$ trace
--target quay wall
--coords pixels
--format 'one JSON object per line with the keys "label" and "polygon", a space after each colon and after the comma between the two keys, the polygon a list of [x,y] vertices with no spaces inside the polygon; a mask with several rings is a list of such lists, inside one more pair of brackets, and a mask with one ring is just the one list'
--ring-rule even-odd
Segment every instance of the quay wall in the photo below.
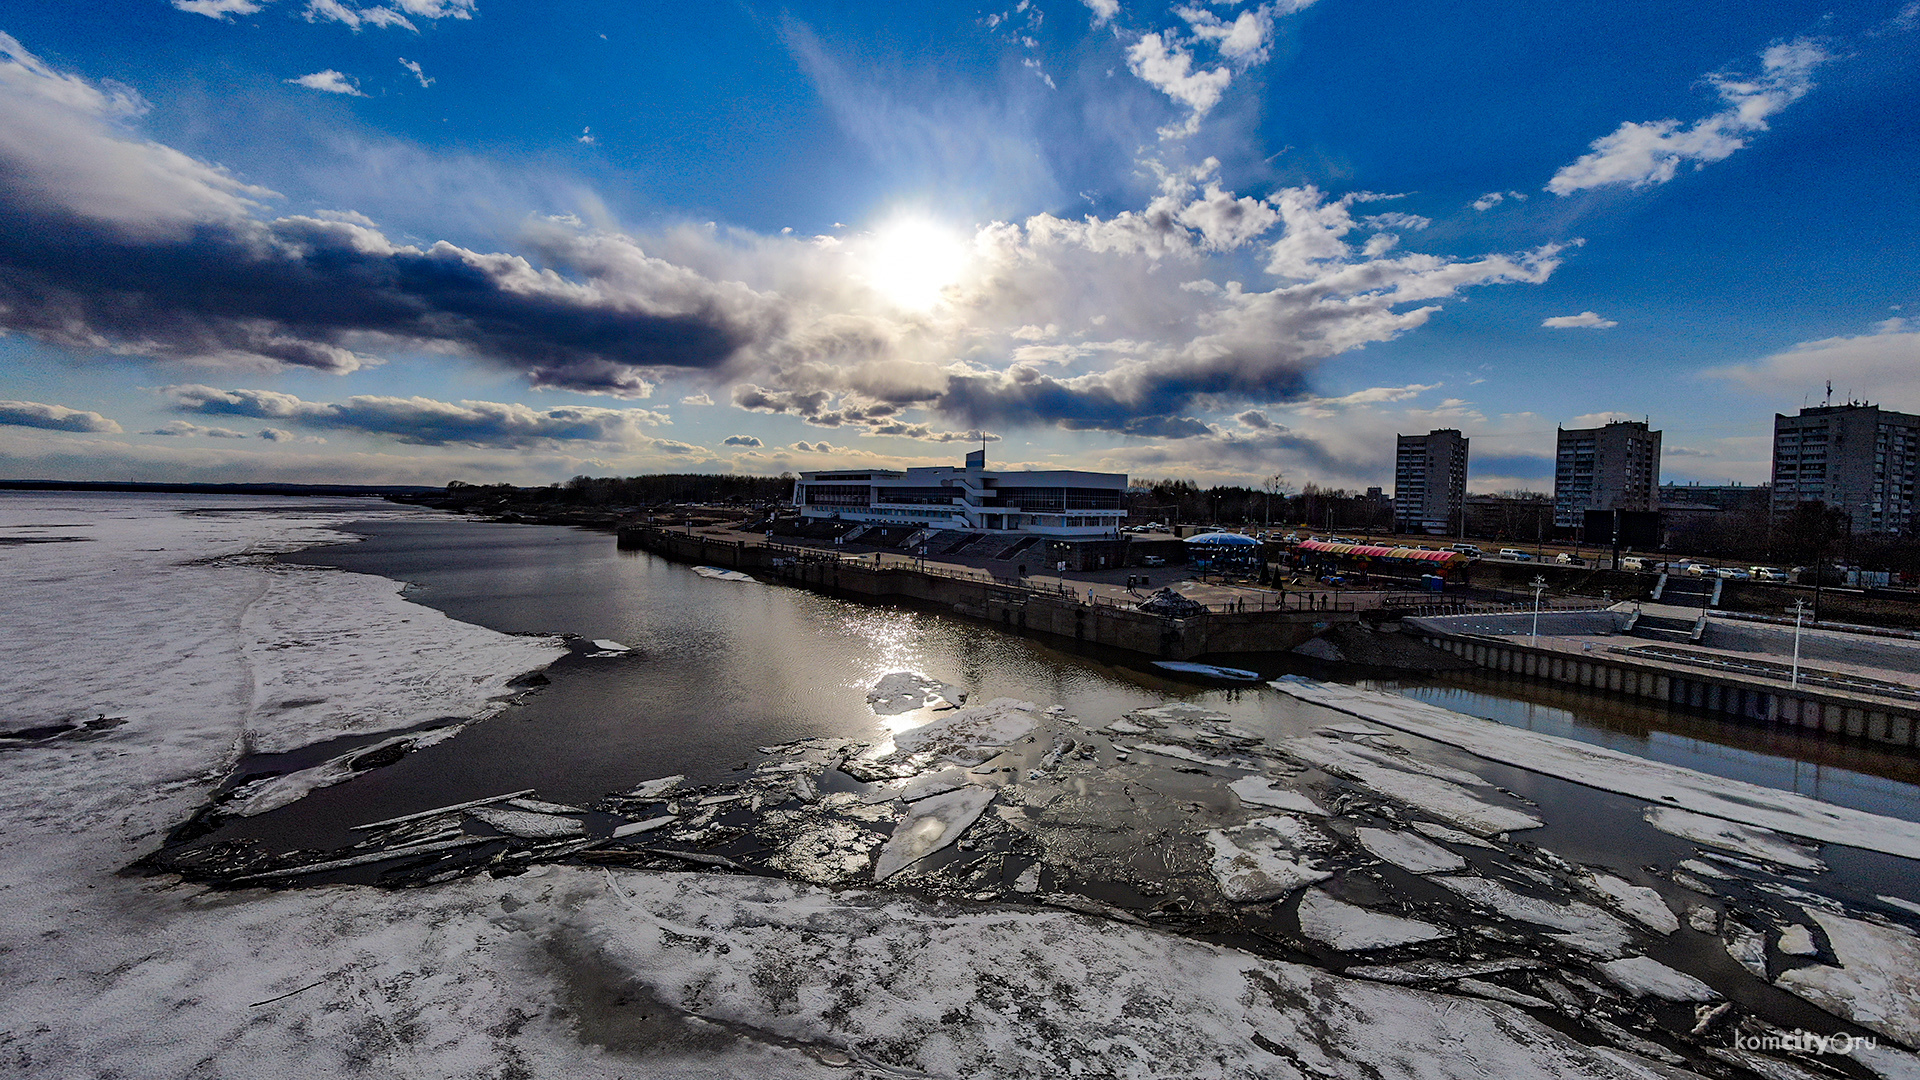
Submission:
{"label": "quay wall", "polygon": [[1090,603],[1080,596],[1005,582],[924,572],[903,561],[880,566],[842,559],[832,553],[787,548],[655,528],[624,528],[618,533],[620,547],[647,551],[677,561],[755,572],[772,579],[844,597],[877,601],[902,600],[930,605],[998,625],[1011,632],[1044,634],[1117,648],[1162,659],[1187,660],[1211,654],[1287,651],[1335,623],[1358,621],[1356,612],[1282,610],[1211,612],[1177,620],[1104,603]]}
{"label": "quay wall", "polygon": [[1425,642],[1484,668],[1713,712],[1749,723],[1782,725],[1904,748],[1920,747],[1920,707],[1742,677],[1734,674],[1680,671],[1616,656],[1565,653],[1506,641],[1422,630],[1417,635]]}

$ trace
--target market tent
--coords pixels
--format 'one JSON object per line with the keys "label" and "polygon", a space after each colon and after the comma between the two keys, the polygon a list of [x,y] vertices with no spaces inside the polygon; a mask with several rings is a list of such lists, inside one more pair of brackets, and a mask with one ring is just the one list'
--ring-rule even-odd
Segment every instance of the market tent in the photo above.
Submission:
{"label": "market tent", "polygon": [[1463,565],[1469,560],[1459,552],[1375,545],[1335,543],[1326,541],[1308,540],[1297,545],[1297,550],[1354,558],[1394,560],[1415,563],[1428,563],[1449,569]]}

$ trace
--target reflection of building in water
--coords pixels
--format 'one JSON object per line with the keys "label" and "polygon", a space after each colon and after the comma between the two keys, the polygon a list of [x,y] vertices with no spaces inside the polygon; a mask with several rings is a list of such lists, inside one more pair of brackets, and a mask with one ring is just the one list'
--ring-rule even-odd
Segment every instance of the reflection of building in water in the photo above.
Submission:
{"label": "reflection of building in water", "polygon": [[893,470],[875,469],[804,472],[795,483],[794,503],[804,518],[952,530],[1023,533],[1062,537],[1114,535],[1125,517],[1126,474],[1077,471],[999,471],[986,469],[984,451],[969,452],[965,467],[935,466]]}

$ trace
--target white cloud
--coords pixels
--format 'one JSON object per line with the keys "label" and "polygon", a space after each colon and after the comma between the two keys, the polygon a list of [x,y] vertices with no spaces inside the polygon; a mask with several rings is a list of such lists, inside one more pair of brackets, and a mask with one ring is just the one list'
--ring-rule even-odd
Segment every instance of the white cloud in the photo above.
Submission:
{"label": "white cloud", "polygon": [[1767,120],[1812,90],[1811,70],[1831,57],[1818,45],[1804,39],[1767,48],[1761,55],[1761,74],[1745,78],[1723,75],[1708,76],[1726,107],[1687,126],[1675,119],[1623,123],[1618,130],[1593,142],[1589,153],[1558,170],[1545,189],[1562,196],[1581,190],[1620,184],[1642,188],[1670,182],[1682,163],[1692,162],[1696,169],[1726,158],[1746,145],[1748,135],[1768,130]]}
{"label": "white cloud", "polygon": [[1618,326],[1617,321],[1604,318],[1592,311],[1585,311],[1575,315],[1551,317],[1544,320],[1541,325],[1547,328],[1589,328],[1604,329]]}
{"label": "white cloud", "polygon": [[712,399],[707,393],[698,393],[700,394],[689,395],[682,398],[681,403],[685,405],[710,406],[714,404]]}
{"label": "white cloud", "polygon": [[1118,0],[1083,0],[1084,5],[1092,11],[1092,25],[1096,28],[1103,27],[1119,15],[1120,7]]}
{"label": "white cloud", "polygon": [[577,139],[578,142],[587,145],[595,145],[597,141],[596,137],[592,135],[590,127],[583,127],[581,135]]}
{"label": "white cloud", "polygon": [[1192,112],[1185,127],[1168,131],[1190,134],[1197,129],[1198,122],[1219,102],[1232,78],[1231,72],[1225,67],[1195,69],[1192,53],[1170,36],[1149,31],[1127,51],[1128,70]]}
{"label": "white cloud", "polygon": [[173,7],[181,11],[198,14],[217,19],[224,20],[231,15],[250,15],[255,13],[272,0],[173,0]]}
{"label": "white cloud", "polygon": [[15,426],[84,433],[119,433],[123,430],[118,423],[95,412],[71,409],[67,407],[26,401],[0,401],[0,425]]}
{"label": "white cloud", "polygon": [[1898,317],[1875,324],[1872,334],[1836,337],[1806,342],[1752,363],[1710,369],[1702,374],[1776,396],[1822,395],[1829,380],[1841,395],[1885,402],[1890,409],[1920,412],[1920,326]]}
{"label": "white cloud", "polygon": [[475,0],[395,0],[388,6],[357,6],[345,0],[310,0],[303,13],[308,22],[336,22],[356,30],[365,25],[386,28],[398,27],[417,32],[419,27],[407,17],[435,20],[446,18],[470,19],[475,9]]}
{"label": "white cloud", "polygon": [[1423,216],[1399,212],[1388,212],[1383,214],[1367,216],[1360,223],[1369,228],[1381,230],[1389,230],[1394,229],[1416,231],[1424,230],[1432,225],[1432,219]]}
{"label": "white cloud", "polygon": [[249,438],[246,434],[232,429],[199,425],[180,419],[164,425],[160,428],[142,432],[144,434],[164,436],[239,439]]}
{"label": "white cloud", "polygon": [[1474,200],[1470,205],[1472,209],[1482,212],[1489,210],[1507,200],[1526,201],[1528,196],[1522,192],[1514,191],[1500,192],[1496,191],[1487,193]]}
{"label": "white cloud", "polygon": [[1597,428],[1616,421],[1641,420],[1645,418],[1621,412],[1609,410],[1575,416],[1563,426],[1572,429]]}
{"label": "white cloud", "polygon": [[363,97],[368,96],[362,92],[352,80],[337,70],[328,69],[322,71],[286,80],[287,83],[323,92]]}
{"label": "white cloud", "polygon": [[758,437],[749,435],[732,435],[724,439],[722,445],[746,448],[759,448],[765,445]]}
{"label": "white cloud", "polygon": [[431,86],[436,80],[432,78],[425,76],[421,64],[399,57],[399,63],[414,75],[423,89]]}

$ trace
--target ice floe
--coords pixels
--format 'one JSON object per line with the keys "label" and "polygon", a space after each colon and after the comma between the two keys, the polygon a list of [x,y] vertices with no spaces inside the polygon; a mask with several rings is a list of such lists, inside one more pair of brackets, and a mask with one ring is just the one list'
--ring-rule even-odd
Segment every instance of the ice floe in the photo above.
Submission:
{"label": "ice floe", "polygon": [[1467,865],[1466,860],[1453,852],[1407,833],[1367,827],[1355,829],[1356,838],[1367,851],[1384,861],[1416,874],[1459,871]]}
{"label": "ice floe", "polygon": [[994,797],[994,790],[976,786],[968,786],[944,794],[929,796],[911,804],[910,812],[897,823],[873,867],[873,877],[876,882],[883,882],[910,864],[953,843],[976,821]]}
{"label": "ice floe", "polygon": [[1323,739],[1299,738],[1285,740],[1280,747],[1284,752],[1340,778],[1363,784],[1384,796],[1440,818],[1457,827],[1482,836],[1536,828],[1543,824],[1540,818],[1512,808],[1492,805],[1475,797],[1464,788],[1446,780],[1367,760],[1345,747]]}
{"label": "ice floe", "polygon": [[1825,871],[1825,865],[1814,852],[1791,842],[1770,830],[1663,806],[1649,806],[1643,813],[1645,820],[1655,828],[1665,833],[1787,867],[1815,872]]}
{"label": "ice floe", "polygon": [[1839,966],[1817,965],[1792,968],[1780,974],[1774,983],[1832,1013],[1892,1039],[1911,1049],[1920,1047],[1920,942],[1909,932],[1809,908],[1825,935]]}
{"label": "ice floe", "polygon": [[900,753],[928,755],[965,765],[979,765],[995,754],[996,748],[1003,747],[1029,734],[1037,723],[1032,703],[1002,697],[984,705],[966,707],[947,714],[924,725],[895,733],[892,740],[893,748]]}
{"label": "ice floe", "polygon": [[1776,948],[1784,955],[1802,957],[1818,956],[1818,949],[1813,940],[1810,930],[1804,925],[1792,924],[1782,930],[1776,943]]}
{"label": "ice floe", "polygon": [[1302,935],[1343,952],[1363,951],[1452,937],[1453,932],[1428,923],[1377,912],[1339,900],[1319,889],[1308,889],[1302,894],[1298,907],[1298,916]]}
{"label": "ice floe", "polygon": [[1588,744],[1476,718],[1391,693],[1290,677],[1270,683],[1273,688],[1296,698],[1454,746],[1476,756],[1604,790],[1796,836],[1920,860],[1920,824],[1821,802],[1795,793],[1714,776]]}
{"label": "ice floe", "polygon": [[1590,872],[1580,877],[1580,884],[1603,899],[1610,906],[1659,934],[1667,935],[1679,930],[1679,920],[1657,891],[1649,887],[1635,885],[1619,877],[1601,872]]}
{"label": "ice floe", "polygon": [[1333,876],[1304,854],[1328,846],[1325,837],[1299,817],[1276,815],[1254,820],[1243,826],[1207,831],[1206,838],[1212,850],[1211,872],[1223,894],[1230,900],[1245,902],[1270,900]]}
{"label": "ice floe", "polygon": [[895,715],[923,708],[947,708],[962,705],[966,698],[965,693],[950,685],[917,672],[902,671],[886,674],[867,691],[867,701],[875,713],[881,715]]}
{"label": "ice floe", "polygon": [[1563,931],[1549,936],[1578,951],[1602,957],[1619,957],[1632,940],[1631,933],[1625,924],[1600,909],[1576,900],[1562,904],[1517,893],[1498,882],[1484,878],[1451,876],[1431,879],[1469,900],[1497,912],[1503,917]]}
{"label": "ice floe", "polygon": [[1616,985],[1636,995],[1651,996],[1674,1002],[1703,1002],[1715,1000],[1721,995],[1699,980],[1643,955],[1597,963],[1596,968]]}
{"label": "ice floe", "polygon": [[1227,786],[1243,803],[1317,816],[1326,816],[1327,812],[1316,804],[1305,794],[1296,790],[1279,786],[1275,781],[1259,776],[1246,776]]}
{"label": "ice floe", "polygon": [[582,834],[586,830],[583,822],[576,818],[498,808],[488,806],[469,809],[466,814],[508,835],[526,839],[554,839]]}

